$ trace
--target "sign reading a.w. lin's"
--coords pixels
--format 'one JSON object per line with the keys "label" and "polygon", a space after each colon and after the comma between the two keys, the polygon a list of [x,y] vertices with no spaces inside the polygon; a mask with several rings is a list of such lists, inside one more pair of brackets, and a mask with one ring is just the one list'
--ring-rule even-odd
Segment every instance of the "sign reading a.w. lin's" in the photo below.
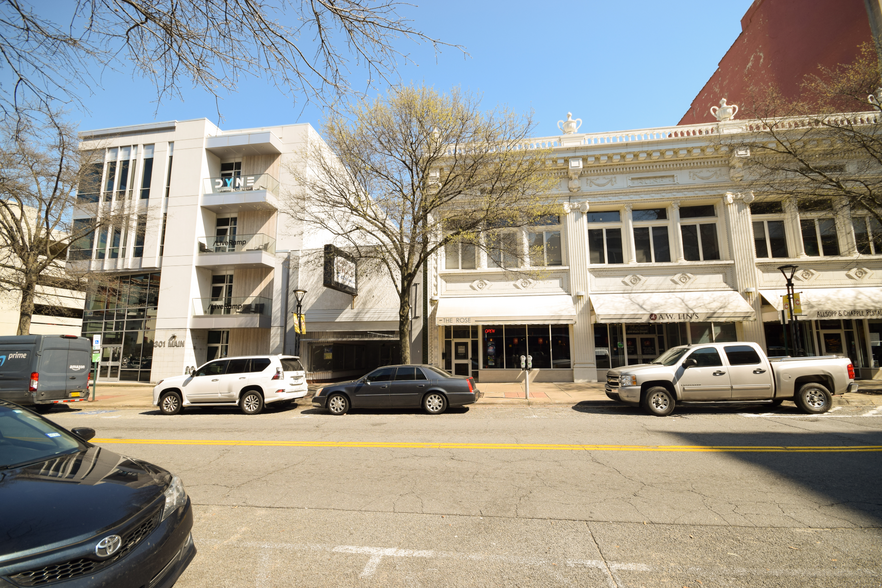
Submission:
{"label": "sign reading a.w. lin's", "polygon": [[357,284],[357,265],[354,258],[345,252],[330,244],[324,245],[324,259],[323,286],[356,296],[358,295]]}

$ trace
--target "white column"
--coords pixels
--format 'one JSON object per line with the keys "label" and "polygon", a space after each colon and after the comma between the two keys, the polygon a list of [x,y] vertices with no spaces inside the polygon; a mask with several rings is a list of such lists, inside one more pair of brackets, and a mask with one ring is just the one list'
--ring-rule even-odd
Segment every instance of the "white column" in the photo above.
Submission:
{"label": "white column", "polygon": [[632,264],[636,263],[636,250],[633,229],[633,212],[632,214],[633,205],[629,203],[624,206],[625,216],[623,224],[623,229],[625,233],[623,242],[627,244],[628,248],[628,263]]}
{"label": "white column", "polygon": [[758,290],[758,280],[749,206],[755,197],[751,191],[747,193],[726,193],[725,201],[726,229],[728,233],[729,253],[734,261],[734,287],[754,309],[756,320],[742,322],[742,336],[745,340],[764,345],[764,333],[761,309],[762,302]]}
{"label": "white column", "polygon": [[[572,328],[571,357],[575,382],[592,382],[597,381],[596,361],[594,351],[593,326],[590,321],[590,306],[589,301],[590,283],[588,269],[587,234],[584,212],[588,211],[588,202],[583,202],[578,208],[568,203],[564,204],[564,219],[565,223],[570,288],[576,311],[576,321]],[[579,291],[585,295],[579,296]]]}
{"label": "white column", "polygon": [[680,206],[680,202],[671,202],[671,218],[673,225],[673,247],[674,257],[678,263],[684,263],[685,259],[683,251],[679,211]]}

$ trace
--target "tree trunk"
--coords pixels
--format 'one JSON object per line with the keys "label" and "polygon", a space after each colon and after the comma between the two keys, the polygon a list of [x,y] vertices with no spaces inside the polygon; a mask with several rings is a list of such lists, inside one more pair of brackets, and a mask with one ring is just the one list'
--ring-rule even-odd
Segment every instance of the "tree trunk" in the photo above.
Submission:
{"label": "tree trunk", "polygon": [[34,310],[34,304],[36,289],[36,282],[26,281],[22,286],[22,299],[20,307],[20,312],[17,335],[26,335],[30,334],[31,321]]}
{"label": "tree trunk", "polygon": [[400,364],[411,364],[410,336],[411,332],[410,306],[409,293],[411,288],[407,288],[404,294],[400,296],[399,319],[399,326]]}

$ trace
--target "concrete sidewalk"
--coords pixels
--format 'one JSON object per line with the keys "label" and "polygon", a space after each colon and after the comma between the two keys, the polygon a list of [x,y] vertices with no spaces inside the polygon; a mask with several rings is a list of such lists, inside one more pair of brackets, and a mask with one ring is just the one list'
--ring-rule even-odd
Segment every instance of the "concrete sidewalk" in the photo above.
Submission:
{"label": "concrete sidewalk", "polygon": [[[530,400],[525,399],[523,383],[479,383],[478,387],[484,395],[478,404],[487,404],[517,406],[550,404],[573,405],[584,402],[613,405],[618,404],[606,397],[603,383],[530,383]],[[155,410],[152,401],[153,386],[149,384],[125,383],[97,383],[95,401],[79,402],[72,405],[85,409],[89,407],[108,409],[127,408],[132,409]],[[834,396],[834,406],[882,406],[882,382],[867,382],[859,381],[860,391],[843,395]],[[299,405],[310,405],[310,398],[326,384],[310,384],[307,397],[298,401]]]}

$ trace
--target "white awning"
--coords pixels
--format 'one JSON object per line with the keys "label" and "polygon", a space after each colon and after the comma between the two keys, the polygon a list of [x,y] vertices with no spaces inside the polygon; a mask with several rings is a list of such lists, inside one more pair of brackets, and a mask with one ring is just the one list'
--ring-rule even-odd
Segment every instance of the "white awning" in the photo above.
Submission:
{"label": "white awning", "polygon": [[[811,320],[877,318],[882,318],[882,288],[847,288],[815,289],[801,289],[797,287],[796,291],[799,295],[802,311],[798,316]],[[760,292],[764,299],[779,312],[783,309],[783,298],[787,290],[761,290]]]}
{"label": "white awning", "polygon": [[651,293],[627,293],[612,295],[590,295],[590,300],[594,309],[595,323],[642,323],[703,322],[711,321],[724,322],[755,321],[755,311],[736,291],[708,291],[703,292]]}
{"label": "white awning", "polygon": [[506,324],[574,324],[576,316],[575,308],[570,295],[534,295],[532,296],[473,297],[441,298],[438,302],[436,325]]}

